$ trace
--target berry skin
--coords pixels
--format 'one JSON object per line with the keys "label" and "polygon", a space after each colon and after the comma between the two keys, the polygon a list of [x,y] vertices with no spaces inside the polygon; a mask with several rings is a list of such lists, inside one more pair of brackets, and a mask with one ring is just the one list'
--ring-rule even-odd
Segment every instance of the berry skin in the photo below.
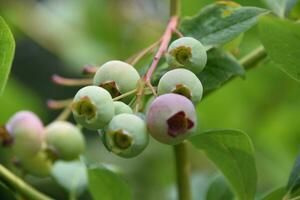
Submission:
{"label": "berry skin", "polygon": [[33,156],[41,149],[42,145],[44,130],[43,124],[39,118],[33,113],[29,111],[20,111],[13,115],[10,119],[5,126],[5,128],[13,140],[13,144],[12,148],[17,157],[21,158],[25,158]]}
{"label": "berry skin", "polygon": [[207,60],[207,54],[205,48],[200,41],[197,40],[191,37],[183,37],[176,40],[171,43],[168,49],[167,56],[167,63],[172,67],[178,68],[179,67],[186,68],[194,72],[194,73],[198,73],[201,72],[204,68],[206,64]]}
{"label": "berry skin", "polygon": [[81,124],[84,127],[91,130],[97,130],[102,128],[107,125],[114,115],[114,104],[111,95],[104,89],[100,87],[96,86],[86,86],[78,91],[73,100],[72,109],[73,115],[77,123]]}
{"label": "berry skin", "polygon": [[157,97],[152,103],[146,115],[146,121],[148,130],[151,135],[157,140],[163,143],[168,144],[174,145],[179,143],[191,135],[195,131],[197,122],[195,109],[193,104],[190,100],[183,96],[176,94],[164,94],[164,95]]}
{"label": "berry skin", "polygon": [[158,95],[160,95],[168,93],[174,93],[182,95],[186,97],[195,103],[199,102],[201,100],[203,92],[203,87],[200,81],[194,73],[186,69],[178,68],[180,69],[175,69],[167,72],[167,73],[163,75],[159,82],[158,87]]}
{"label": "berry skin", "polygon": [[142,119],[137,116],[133,114],[124,113],[115,116],[109,124],[105,131],[104,138],[105,144],[107,148],[115,154],[121,157],[128,158],[134,157],[141,153],[145,149],[149,142],[149,136],[147,132],[146,124]]}
{"label": "berry skin", "polygon": [[20,161],[20,165],[22,168],[24,170],[30,174],[36,176],[41,177],[45,177],[50,176],[52,168],[53,162],[48,156],[46,152],[45,151],[41,151],[32,157],[21,160]]}
{"label": "berry skin", "polygon": [[119,101],[115,101],[114,104],[115,115],[121,114],[123,113],[127,113],[132,114],[133,112],[131,108],[131,107],[124,103]]}
{"label": "berry skin", "polygon": [[110,93],[113,98],[120,95],[130,91],[136,88],[136,86],[140,78],[139,74],[134,67],[124,62],[115,60],[107,62],[100,67],[97,71],[94,77],[94,85],[102,87],[109,91]]}
{"label": "berry skin", "polygon": [[83,136],[81,132],[77,127],[72,124],[68,122],[60,121],[56,121],[46,127],[45,132],[45,136],[47,145],[50,150],[59,158],[68,161],[73,160],[79,158],[80,154],[82,154],[85,148],[85,141]]}

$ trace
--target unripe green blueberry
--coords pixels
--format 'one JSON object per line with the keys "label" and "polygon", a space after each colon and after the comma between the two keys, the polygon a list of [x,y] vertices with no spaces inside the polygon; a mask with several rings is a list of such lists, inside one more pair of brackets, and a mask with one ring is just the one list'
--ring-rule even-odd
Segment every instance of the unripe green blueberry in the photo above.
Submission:
{"label": "unripe green blueberry", "polygon": [[13,145],[12,147],[17,157],[21,158],[25,158],[33,156],[41,149],[42,145],[44,130],[43,124],[39,118],[33,113],[29,111],[20,111],[13,115],[10,119],[5,126],[5,128],[13,140]]}
{"label": "unripe green blueberry", "polygon": [[191,37],[183,37],[176,40],[171,43],[168,49],[167,56],[167,60],[168,64],[172,67],[179,67],[186,68],[194,72],[194,73],[198,73],[202,71],[206,64],[207,60],[207,54],[205,48],[200,41],[197,40]]}
{"label": "unripe green blueberry", "polygon": [[105,131],[104,138],[107,148],[115,154],[121,157],[128,158],[134,157],[141,153],[145,149],[149,142],[149,138],[145,122],[137,116],[133,114],[124,113],[115,116],[109,124]]}
{"label": "unripe green blueberry", "polygon": [[73,115],[77,123],[81,124],[85,128],[93,130],[97,130],[103,128],[111,120],[114,115],[114,106],[112,98],[110,94],[104,89],[100,87],[96,86],[86,86],[78,91],[73,100],[72,109]]}
{"label": "unripe green blueberry", "polygon": [[52,168],[53,162],[48,156],[48,154],[44,151],[40,151],[35,155],[31,157],[29,157],[25,159],[21,159],[20,161],[20,165],[24,171],[25,171],[32,175],[40,177],[45,177],[50,176]]}
{"label": "unripe green blueberry", "polygon": [[133,112],[131,108],[131,107],[124,103],[119,101],[115,101],[114,104],[115,115],[121,114],[123,113],[127,113],[132,114]]}
{"label": "unripe green blueberry", "polygon": [[94,85],[102,87],[109,91],[113,98],[120,95],[130,91],[136,88],[136,86],[140,78],[139,74],[135,68],[129,64],[121,61],[115,60],[104,63],[99,69],[98,69],[94,77]]}
{"label": "unripe green blueberry", "polygon": [[168,144],[174,145],[179,143],[191,135],[194,131],[196,127],[197,120],[196,119],[196,114],[194,106],[192,102],[184,96],[176,94],[165,94],[156,98],[151,104],[146,116],[146,121],[148,130],[151,135],[157,140],[163,143]]}
{"label": "unripe green blueberry", "polygon": [[159,82],[158,87],[158,94],[160,95],[168,93],[174,93],[182,95],[186,97],[195,103],[199,102],[201,100],[203,92],[203,87],[200,81],[196,75],[192,72],[186,69],[183,69],[179,68],[181,69],[176,69],[169,71],[165,74],[162,77]]}
{"label": "unripe green blueberry", "polygon": [[71,123],[63,121],[56,121],[47,126],[45,130],[45,135],[47,146],[57,157],[63,160],[70,161],[68,160],[73,160],[79,158],[80,154],[82,154],[85,148],[85,141],[83,136],[81,132],[76,126]]}

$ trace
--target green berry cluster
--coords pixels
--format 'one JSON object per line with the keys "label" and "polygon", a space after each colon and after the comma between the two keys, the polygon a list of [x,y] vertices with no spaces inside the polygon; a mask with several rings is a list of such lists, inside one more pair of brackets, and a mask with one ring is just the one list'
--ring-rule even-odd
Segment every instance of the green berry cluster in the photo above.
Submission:
{"label": "green berry cluster", "polygon": [[[164,74],[159,81],[158,85],[154,88],[157,92],[146,105],[142,113],[137,110],[133,111],[132,102],[137,102],[139,85],[142,79],[136,69],[128,63],[116,60],[107,62],[100,66],[94,75],[93,80],[93,85],[83,87],[78,91],[73,100],[72,105],[72,111],[75,121],[82,126],[87,129],[96,131],[100,134],[100,138],[107,150],[123,158],[130,158],[139,155],[147,146],[149,142],[149,134],[162,143],[175,145],[181,142],[191,135],[195,130],[197,126],[197,118],[194,104],[195,105],[202,99],[203,89],[201,82],[195,74],[202,71],[206,64],[207,57],[205,48],[198,40],[188,37],[183,37],[171,43],[166,54],[168,64],[172,69]],[[136,97],[131,91],[137,91]]]}
{"label": "green berry cluster", "polygon": [[135,89],[140,79],[140,75],[134,67],[122,61],[108,61],[99,68],[94,76],[94,85],[81,88],[74,97],[72,107],[73,116],[77,123],[88,129],[98,131],[106,148],[113,153],[121,157],[128,158],[136,156],[144,150],[148,144],[149,138],[145,121],[135,114],[130,106],[126,104],[135,96],[133,95],[127,95],[119,101],[113,100]]}
{"label": "green berry cluster", "polygon": [[53,163],[57,160],[73,160],[78,159],[85,149],[85,140],[80,130],[71,123],[62,121],[55,121],[45,127],[37,115],[29,111],[19,111],[10,118],[2,130],[2,135],[6,134],[7,141],[9,141],[9,145],[13,151],[18,165],[24,172],[37,176],[44,177],[50,175]]}
{"label": "green berry cluster", "polygon": [[[193,134],[197,126],[197,120],[195,105],[202,99],[203,88],[201,82],[195,74],[201,72],[205,66],[207,57],[205,48],[198,40],[188,37],[182,37],[171,43],[166,53],[168,66],[172,68],[161,77],[156,88],[147,82],[147,73],[143,78],[131,64],[116,60],[104,63],[94,74],[93,83],[78,90],[71,103],[65,109],[71,109],[75,120],[80,126],[100,134],[100,138],[107,150],[122,158],[132,158],[143,152],[149,143],[149,135],[160,142],[166,144],[174,145],[178,144]],[[59,159],[67,161],[78,159],[85,149],[85,141],[80,129],[71,123],[64,121],[54,121],[45,127],[37,115],[29,111],[20,111],[10,118],[5,126],[0,128],[0,137],[5,145],[11,146],[19,165],[24,171],[37,176],[48,176],[55,161]],[[150,98],[145,97],[150,94]]]}

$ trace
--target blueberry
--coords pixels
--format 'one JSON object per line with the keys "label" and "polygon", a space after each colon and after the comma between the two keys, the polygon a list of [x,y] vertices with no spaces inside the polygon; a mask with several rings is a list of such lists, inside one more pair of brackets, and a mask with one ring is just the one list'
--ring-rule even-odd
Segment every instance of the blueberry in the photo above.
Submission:
{"label": "blueberry", "polygon": [[196,119],[196,112],[193,104],[190,100],[185,97],[181,95],[175,94],[165,94],[158,97],[154,100],[150,106],[146,115],[147,128],[150,134],[157,140],[163,143],[173,145],[177,144],[181,142],[195,132],[197,120]]}
{"label": "blueberry", "polygon": [[12,147],[17,157],[21,158],[25,158],[33,156],[41,149],[43,140],[44,130],[43,124],[39,118],[33,113],[29,111],[20,111],[13,115],[6,124],[5,127],[7,131],[13,140],[13,144]]}
{"label": "blueberry", "polygon": [[172,67],[176,68],[180,67],[182,68],[186,68],[194,72],[194,73],[198,73],[202,71],[204,68],[206,64],[207,60],[207,54],[205,48],[200,41],[197,40],[191,37],[183,37],[176,40],[171,43],[168,49],[167,56],[167,63]]}
{"label": "blueberry", "polygon": [[131,107],[124,103],[119,101],[115,101],[114,104],[115,115],[121,114],[123,113],[127,113],[132,114],[133,112],[131,108]]}
{"label": "blueberry", "polygon": [[77,123],[81,124],[84,127],[91,130],[97,130],[102,128],[107,125],[114,115],[114,104],[111,95],[104,89],[100,87],[96,86],[86,86],[78,91],[73,100],[72,109],[73,115]]}
{"label": "blueberry", "polygon": [[149,142],[149,138],[145,122],[139,117],[133,114],[124,113],[115,116],[109,124],[105,131],[104,136],[104,140],[106,144],[107,148],[115,154],[121,157],[128,158],[134,157],[138,155],[145,149]]}
{"label": "blueberry", "polygon": [[72,124],[68,122],[60,121],[56,121],[46,127],[45,131],[45,135],[47,146],[59,159],[65,160],[67,161],[77,159],[79,158],[80,154],[82,154],[85,148],[85,141],[83,136],[81,132],[77,127]]}
{"label": "blueberry", "polygon": [[182,95],[186,97],[195,103],[199,102],[201,100],[203,92],[203,88],[201,83],[200,81],[194,73],[186,69],[175,69],[170,71],[169,71],[165,74],[162,77],[159,82],[158,87],[158,94],[160,95],[168,93],[174,93]]}
{"label": "blueberry", "polygon": [[28,173],[35,176],[42,177],[46,177],[51,175],[52,165],[53,167],[53,161],[49,158],[47,153],[44,151],[40,151],[35,155],[31,157],[29,157],[25,159],[21,159],[20,161],[20,165],[23,170]]}
{"label": "blueberry", "polygon": [[136,86],[140,78],[139,74],[135,68],[129,64],[126,63],[121,61],[115,60],[104,63],[99,69],[98,69],[94,77],[94,85],[102,87],[109,91],[113,98],[120,95],[130,91],[136,88]]}

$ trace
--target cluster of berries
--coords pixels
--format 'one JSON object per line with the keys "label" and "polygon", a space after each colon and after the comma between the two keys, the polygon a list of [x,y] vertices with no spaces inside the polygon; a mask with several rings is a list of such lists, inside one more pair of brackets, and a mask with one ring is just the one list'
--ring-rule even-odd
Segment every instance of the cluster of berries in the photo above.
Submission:
{"label": "cluster of berries", "polygon": [[[198,73],[202,71],[206,64],[207,56],[204,46],[196,39],[189,37],[182,37],[171,43],[168,49],[167,56],[167,62],[172,69],[163,75],[158,83],[157,90],[158,97],[152,99],[144,113],[134,113],[129,103],[134,97],[134,93],[141,78],[139,74],[133,66],[121,61],[110,61],[104,64],[99,68],[94,76],[93,85],[84,87],[78,91],[73,100],[72,107],[73,115],[77,123],[90,130],[98,131],[105,146],[108,150],[121,157],[128,158],[134,157],[141,153],[146,147],[149,141],[149,133],[156,139],[162,143],[174,145],[179,143],[188,137],[195,131],[197,123],[196,114],[194,104],[198,103],[202,98],[203,88],[201,82],[194,73]],[[115,101],[117,99],[122,101]]]}
{"label": "cluster of berries", "polygon": [[29,173],[36,176],[45,177],[50,175],[53,164],[56,160],[63,160],[68,161],[78,159],[85,149],[85,140],[80,130],[71,123],[63,121],[56,121],[45,127],[39,117],[29,111],[19,111],[11,117],[3,128],[1,128],[0,133],[6,136],[3,141],[5,145],[11,147],[16,157],[16,163],[25,173]]}
{"label": "cluster of berries", "polygon": [[[194,105],[202,99],[203,88],[201,82],[194,73],[200,73],[206,65],[207,55],[204,46],[196,39],[189,37],[183,37],[171,43],[167,53],[167,62],[172,69],[161,77],[157,86],[157,97],[149,99],[147,104],[142,112],[136,112],[129,106],[134,99],[141,77],[134,67],[122,61],[110,61],[102,65],[94,75],[93,85],[84,87],[78,91],[73,100],[71,107],[75,121],[85,128],[99,132],[102,142],[107,149],[120,157],[127,158],[135,157],[145,149],[149,142],[149,133],[157,140],[165,144],[176,145],[183,141],[195,131],[197,124],[197,119]],[[67,161],[78,159],[85,149],[85,141],[80,129],[71,123],[64,121],[55,121],[45,127],[39,117],[29,111],[19,111],[0,129],[0,136],[5,144],[12,147],[18,162],[18,166],[26,172],[41,177],[50,175],[53,164],[58,159]]]}

